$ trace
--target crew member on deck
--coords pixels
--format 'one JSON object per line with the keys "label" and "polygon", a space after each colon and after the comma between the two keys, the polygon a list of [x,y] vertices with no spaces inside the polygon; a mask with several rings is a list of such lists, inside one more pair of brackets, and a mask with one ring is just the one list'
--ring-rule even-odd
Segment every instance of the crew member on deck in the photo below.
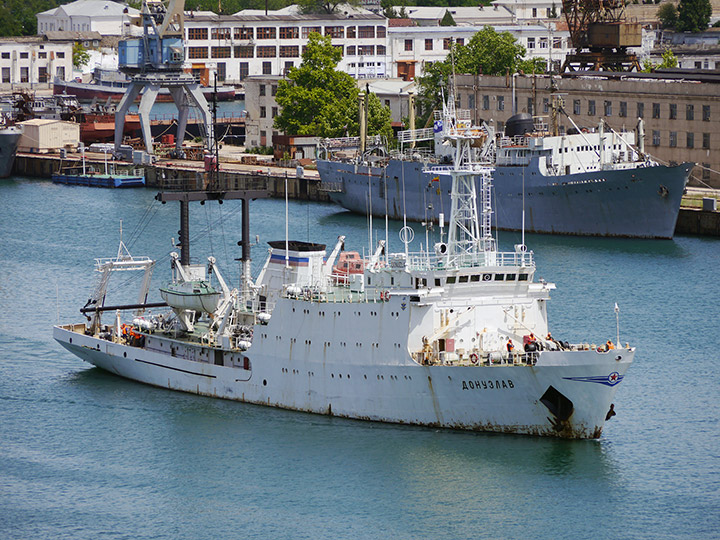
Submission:
{"label": "crew member on deck", "polygon": [[512,359],[514,349],[514,345],[511,339],[509,337],[506,346],[508,354],[508,360]]}
{"label": "crew member on deck", "polygon": [[606,350],[610,350],[615,349],[615,347],[611,340],[608,340],[606,343]]}

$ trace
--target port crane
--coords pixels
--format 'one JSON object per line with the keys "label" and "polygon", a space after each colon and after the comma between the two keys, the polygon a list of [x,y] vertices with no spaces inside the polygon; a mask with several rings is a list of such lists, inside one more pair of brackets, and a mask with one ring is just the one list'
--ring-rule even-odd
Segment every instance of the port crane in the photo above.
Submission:
{"label": "port crane", "polygon": [[628,47],[636,47],[642,44],[641,25],[635,22],[627,22],[625,12],[625,0],[563,0],[562,4],[565,15],[572,44],[576,52],[567,55],[561,71],[640,71],[640,66],[635,54],[628,51]]}
{"label": "port crane", "polygon": [[122,143],[125,114],[140,94],[141,98],[138,111],[144,143],[148,153],[153,154],[153,148],[149,114],[158,94],[162,88],[167,88],[178,110],[176,150],[180,152],[191,107],[198,109],[205,128],[208,149],[214,139],[214,128],[209,107],[196,77],[183,71],[185,57],[184,36],[184,10],[185,0],[143,0],[140,17],[136,24],[142,24],[143,36],[119,41],[119,70],[127,74],[131,80],[115,114],[115,151],[119,150]]}

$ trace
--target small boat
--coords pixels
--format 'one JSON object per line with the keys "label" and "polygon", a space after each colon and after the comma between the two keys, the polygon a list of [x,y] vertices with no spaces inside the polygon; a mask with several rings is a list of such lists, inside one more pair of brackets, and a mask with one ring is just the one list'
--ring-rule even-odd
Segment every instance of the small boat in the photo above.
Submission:
{"label": "small boat", "polygon": [[117,168],[114,162],[108,165],[107,156],[107,150],[105,153],[105,161],[104,172],[98,171],[94,165],[86,165],[84,148],[83,146],[82,157],[82,166],[76,166],[64,167],[58,172],[51,175],[53,183],[94,187],[115,188],[145,187],[145,178],[144,169],[141,168],[124,170]]}
{"label": "small boat", "polygon": [[172,253],[173,281],[160,289],[160,294],[163,299],[182,318],[189,312],[198,312],[202,314],[213,314],[217,309],[222,297],[222,293],[212,286],[207,279],[204,265],[184,265],[179,262],[177,253]]}

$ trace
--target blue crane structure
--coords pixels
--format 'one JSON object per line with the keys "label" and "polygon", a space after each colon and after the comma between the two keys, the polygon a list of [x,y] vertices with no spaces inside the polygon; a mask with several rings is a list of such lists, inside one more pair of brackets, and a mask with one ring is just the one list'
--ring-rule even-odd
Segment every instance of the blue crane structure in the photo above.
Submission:
{"label": "blue crane structure", "polygon": [[143,28],[142,38],[126,39],[119,42],[119,70],[127,74],[131,80],[115,114],[115,150],[119,151],[122,140],[125,115],[138,96],[142,93],[138,111],[144,142],[148,153],[153,154],[152,136],[150,126],[149,113],[161,88],[167,88],[178,110],[176,149],[180,152],[191,107],[197,108],[205,127],[206,147],[211,148],[214,139],[212,119],[208,104],[200,88],[200,84],[196,77],[182,71],[185,58],[184,33],[184,0],[143,0],[139,23]]}

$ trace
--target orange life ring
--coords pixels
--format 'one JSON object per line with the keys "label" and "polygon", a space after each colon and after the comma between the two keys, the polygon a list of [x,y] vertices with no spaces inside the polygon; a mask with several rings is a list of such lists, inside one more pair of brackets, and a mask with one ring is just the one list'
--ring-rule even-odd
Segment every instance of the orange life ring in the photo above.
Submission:
{"label": "orange life ring", "polygon": [[477,364],[478,362],[478,355],[475,353],[471,353],[470,356],[470,360],[473,364]]}

